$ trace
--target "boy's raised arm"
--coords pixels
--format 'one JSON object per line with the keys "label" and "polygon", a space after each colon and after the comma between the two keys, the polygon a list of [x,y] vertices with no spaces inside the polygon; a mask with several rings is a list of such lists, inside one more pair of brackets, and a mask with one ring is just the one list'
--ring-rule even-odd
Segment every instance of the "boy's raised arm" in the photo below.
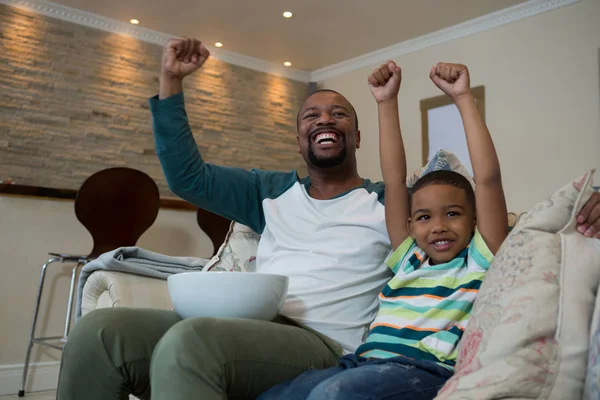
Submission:
{"label": "boy's raised arm", "polygon": [[409,197],[406,185],[406,162],[405,151],[401,134],[398,109],[398,96],[401,80],[401,69],[393,61],[389,61],[375,69],[369,76],[368,80],[369,86],[378,106],[380,159],[385,188],[385,213],[387,229],[393,249],[398,248],[409,235],[407,224],[409,213]]}
{"label": "boy's raised arm", "polygon": [[500,166],[493,142],[489,132],[477,108],[475,100],[470,87],[469,71],[465,65],[445,63],[439,63],[430,70],[430,77],[434,84],[450,97],[457,107],[461,116],[465,131],[468,149],[473,170],[476,187],[476,221],[478,229],[490,250],[495,254],[508,234],[507,213],[507,208],[502,184]]}

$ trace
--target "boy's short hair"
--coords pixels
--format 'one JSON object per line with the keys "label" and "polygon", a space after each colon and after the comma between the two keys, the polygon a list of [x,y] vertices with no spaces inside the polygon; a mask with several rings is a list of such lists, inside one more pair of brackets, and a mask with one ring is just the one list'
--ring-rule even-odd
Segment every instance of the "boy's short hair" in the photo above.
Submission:
{"label": "boy's short hair", "polygon": [[[411,190],[411,200],[414,193],[423,188],[432,185],[449,185],[464,190],[466,195],[468,204],[475,210],[475,194],[471,183],[462,175],[456,172],[448,170],[437,170],[426,174],[416,181]],[[411,202],[411,208],[412,206],[412,200]]]}

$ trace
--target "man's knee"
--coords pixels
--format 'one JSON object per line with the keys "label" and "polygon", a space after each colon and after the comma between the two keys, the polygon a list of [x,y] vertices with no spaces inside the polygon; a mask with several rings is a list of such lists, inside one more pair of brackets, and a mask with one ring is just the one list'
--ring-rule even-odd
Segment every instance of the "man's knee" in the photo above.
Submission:
{"label": "man's knee", "polygon": [[[79,399],[83,398],[98,399],[114,398],[116,392],[123,394],[133,392],[138,398],[149,398],[149,368],[152,351],[159,340],[170,327],[180,321],[180,317],[174,312],[148,309],[109,308],[94,311],[81,318],[76,324],[67,339],[59,387],[59,399]],[[95,394],[86,396],[90,390]]]}
{"label": "man's knee", "polygon": [[116,364],[129,360],[139,358],[143,354],[151,354],[155,345],[168,329],[181,319],[174,312],[160,310],[121,308],[112,308],[98,309],[82,317],[75,325],[68,337],[65,351],[66,357],[72,350],[81,357],[81,353],[108,353]]}
{"label": "man's knee", "polygon": [[222,320],[213,318],[191,318],[182,321],[171,327],[161,339],[156,347],[153,357],[153,364],[161,365],[164,368],[180,359],[188,356],[201,355],[202,358],[210,357],[220,350],[220,342],[218,339],[223,331],[223,325]]}
{"label": "man's knee", "polygon": [[119,321],[123,320],[124,314],[123,309],[113,308],[97,309],[82,317],[75,325],[69,334],[66,346],[66,353],[70,348],[85,345],[85,347],[91,347],[97,345],[103,346],[104,340],[112,338],[120,329]]}
{"label": "man's knee", "polygon": [[[107,391],[119,391],[125,382],[116,370],[122,363],[113,352],[115,338],[119,336],[119,326],[118,322],[123,318],[123,311],[115,309],[101,309],[90,313],[84,316],[75,324],[68,337],[64,353],[58,393],[58,399],[72,399],[83,398],[81,393],[100,388],[111,388]],[[98,390],[91,398],[100,398],[106,393]]]}
{"label": "man's knee", "polygon": [[[194,318],[184,320],[171,327],[158,343],[152,356],[150,371],[154,398],[168,398],[173,390],[189,390],[191,395],[193,385],[199,393],[222,393],[224,389],[222,380],[227,362],[226,343],[222,343],[223,324],[218,319],[208,318]],[[190,385],[191,380],[196,384]]]}

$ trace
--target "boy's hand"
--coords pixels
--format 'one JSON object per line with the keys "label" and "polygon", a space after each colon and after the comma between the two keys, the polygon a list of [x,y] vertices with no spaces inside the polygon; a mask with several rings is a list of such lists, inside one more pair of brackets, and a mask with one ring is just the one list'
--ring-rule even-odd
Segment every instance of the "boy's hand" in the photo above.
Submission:
{"label": "boy's hand", "polygon": [[463,96],[467,96],[471,94],[469,71],[465,65],[448,63],[439,63],[430,69],[430,78],[436,86],[440,89],[455,102]]}
{"label": "boy's hand", "polygon": [[397,100],[397,98],[401,82],[401,68],[397,66],[395,62],[389,61],[386,63],[373,70],[373,71],[368,78],[368,83],[371,91],[377,103],[382,103],[391,100]]}

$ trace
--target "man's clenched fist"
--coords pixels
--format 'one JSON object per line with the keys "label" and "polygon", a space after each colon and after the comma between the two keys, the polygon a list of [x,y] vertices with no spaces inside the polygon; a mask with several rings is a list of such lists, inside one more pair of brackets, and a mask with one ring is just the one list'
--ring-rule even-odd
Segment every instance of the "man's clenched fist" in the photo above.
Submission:
{"label": "man's clenched fist", "polygon": [[183,39],[172,39],[168,41],[163,50],[162,69],[162,73],[163,77],[171,79],[181,79],[199,69],[210,56],[210,52],[199,40],[191,38]]}

